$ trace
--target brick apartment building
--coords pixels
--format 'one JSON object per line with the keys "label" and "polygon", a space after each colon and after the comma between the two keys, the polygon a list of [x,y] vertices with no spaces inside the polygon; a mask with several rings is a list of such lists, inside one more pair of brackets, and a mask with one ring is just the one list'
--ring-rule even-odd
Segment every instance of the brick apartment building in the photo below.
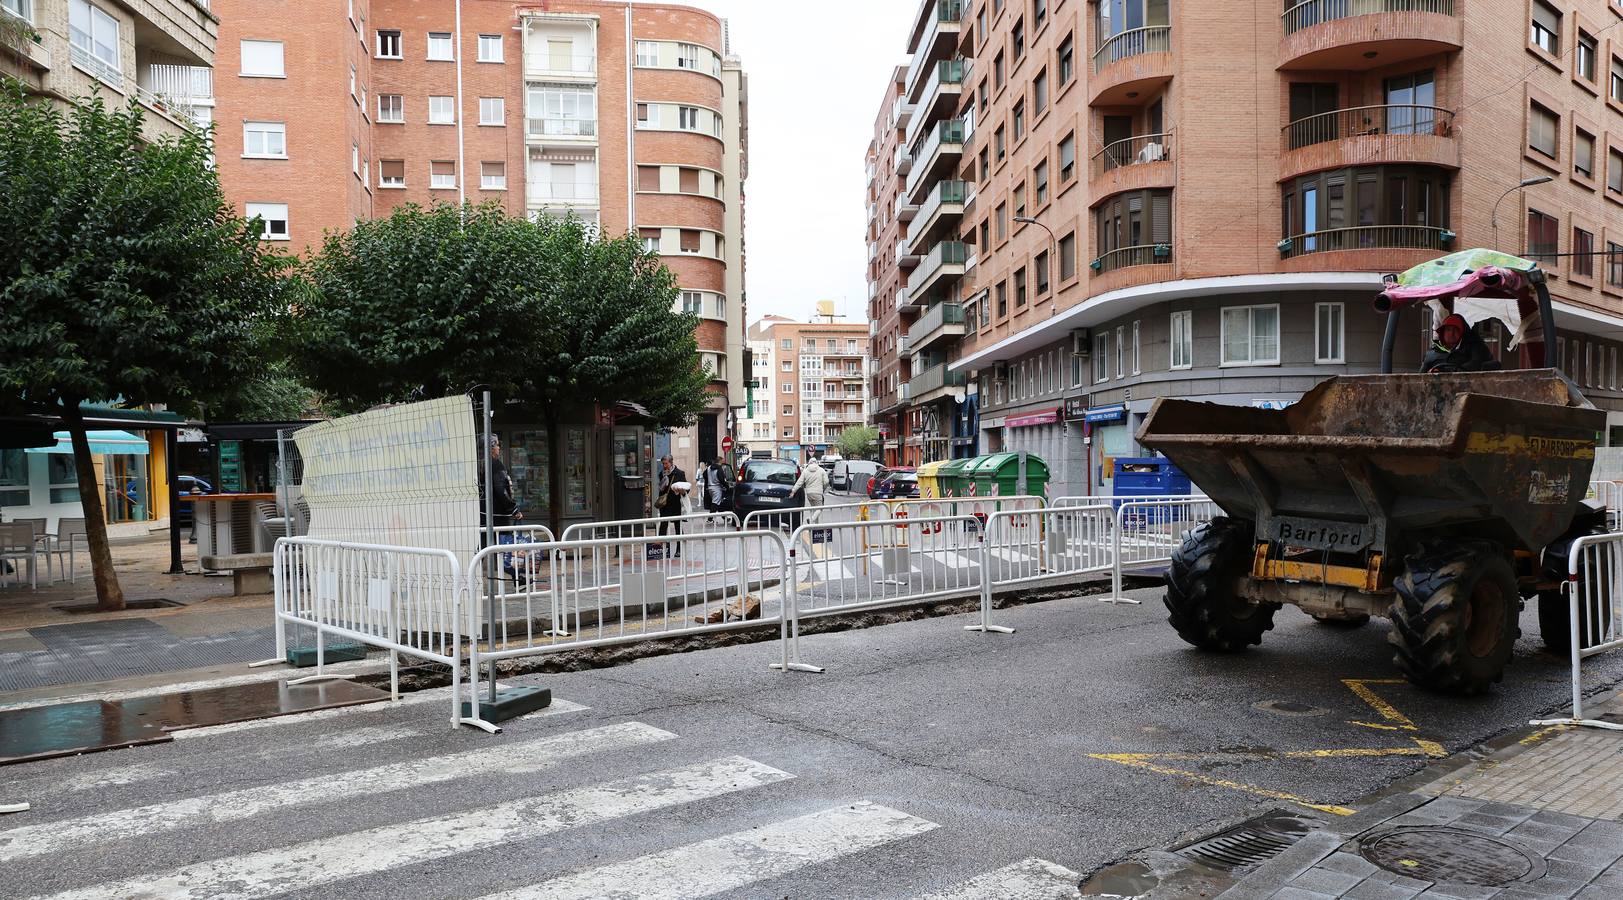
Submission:
{"label": "brick apartment building", "polygon": [[757,368],[769,374],[761,376],[744,434],[767,434],[765,441],[751,437],[745,444],[752,455],[781,457],[805,462],[829,450],[846,428],[865,424],[868,413],[868,327],[863,324],[843,324],[830,321],[803,323],[780,316],[766,316],[750,327],[750,340],[758,348],[754,357]]}
{"label": "brick apartment building", "polygon": [[319,244],[323,234],[411,203],[499,202],[513,215],[577,217],[612,234],[636,232],[678,277],[681,307],[702,315],[697,337],[718,398],[694,428],[658,438],[658,453],[672,452],[689,472],[700,457],[714,458],[745,402],[743,189],[747,171],[747,80],[739,60],[728,52],[725,24],[711,14],[685,6],[584,0],[349,0],[308,4],[291,0],[212,0],[221,22],[216,91],[219,171],[228,197],[245,214],[265,216],[268,237],[302,250]]}
{"label": "brick apartment building", "polygon": [[[1623,28],[1623,5],[1613,0],[1389,0],[1197,3],[1169,0],[927,0],[919,9],[910,40],[915,129],[957,93],[957,113],[911,144],[910,186],[937,154],[950,153],[961,188],[920,189],[910,237],[933,204],[956,213],[957,231],[912,244],[925,260],[907,277],[910,300],[929,304],[909,333],[915,405],[932,363],[970,381],[960,419],[979,418],[974,450],[1016,449],[1040,453],[1054,468],[1054,493],[1108,492],[1108,460],[1142,452],[1132,437],[1157,396],[1191,396],[1239,405],[1286,405],[1327,375],[1377,371],[1383,319],[1369,307],[1383,276],[1457,249],[1493,247],[1539,258],[1553,277],[1562,367],[1611,418],[1610,442],[1623,444],[1623,388],[1616,361],[1623,335]],[[1413,370],[1430,338],[1430,324],[1416,314],[1399,346],[1397,368]],[[1495,351],[1515,359],[1506,334],[1490,333]],[[940,271],[963,259],[956,285]],[[951,449],[924,443],[927,459]]]}
{"label": "brick apartment building", "polygon": [[906,176],[913,164],[904,141],[916,107],[906,96],[908,67],[898,66],[886,88],[875,122],[867,160],[867,226],[870,356],[873,361],[871,419],[881,435],[881,460],[888,465],[915,465],[922,450],[914,440],[909,413],[912,360],[907,341],[907,330],[917,318],[917,308],[907,301],[906,274],[918,265],[918,257],[907,250],[907,230],[919,207],[906,196]]}

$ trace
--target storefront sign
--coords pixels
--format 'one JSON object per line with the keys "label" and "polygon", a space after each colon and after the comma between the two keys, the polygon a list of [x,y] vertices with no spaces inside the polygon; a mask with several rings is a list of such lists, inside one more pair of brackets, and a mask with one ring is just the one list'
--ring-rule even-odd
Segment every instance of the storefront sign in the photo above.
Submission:
{"label": "storefront sign", "polygon": [[176,443],[207,443],[207,436],[201,428],[183,428],[177,428],[176,435]]}
{"label": "storefront sign", "polygon": [[1064,402],[1063,411],[1064,418],[1069,421],[1086,419],[1088,398],[1084,397],[1067,398]]}
{"label": "storefront sign", "polygon": [[1020,416],[1009,417],[1006,422],[1007,427],[1014,428],[1058,423],[1061,411],[1060,406]]}
{"label": "storefront sign", "polygon": [[1085,420],[1091,423],[1112,422],[1126,420],[1126,410],[1124,405],[1111,406],[1088,409],[1085,414]]}

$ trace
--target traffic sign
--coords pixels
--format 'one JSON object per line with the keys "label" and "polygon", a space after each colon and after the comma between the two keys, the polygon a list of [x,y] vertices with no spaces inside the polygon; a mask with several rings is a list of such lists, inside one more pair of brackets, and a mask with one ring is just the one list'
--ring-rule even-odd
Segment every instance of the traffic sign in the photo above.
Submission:
{"label": "traffic sign", "polygon": [[721,443],[721,448],[724,453],[729,453],[733,450],[734,444],[734,439],[730,436],[723,436]]}

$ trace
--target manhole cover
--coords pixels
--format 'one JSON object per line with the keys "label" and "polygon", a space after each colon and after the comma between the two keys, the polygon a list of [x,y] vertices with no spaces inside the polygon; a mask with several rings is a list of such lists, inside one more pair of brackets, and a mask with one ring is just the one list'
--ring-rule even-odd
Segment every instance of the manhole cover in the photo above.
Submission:
{"label": "manhole cover", "polygon": [[1253,708],[1266,712],[1293,717],[1308,717],[1325,715],[1328,710],[1300,702],[1280,700],[1268,700],[1253,704]]}
{"label": "manhole cover", "polygon": [[1431,882],[1447,882],[1486,886],[1499,886],[1542,876],[1545,864],[1543,860],[1508,842],[1478,833],[1455,828],[1432,827],[1393,830],[1371,836],[1360,841],[1360,852],[1369,861],[1391,872]]}

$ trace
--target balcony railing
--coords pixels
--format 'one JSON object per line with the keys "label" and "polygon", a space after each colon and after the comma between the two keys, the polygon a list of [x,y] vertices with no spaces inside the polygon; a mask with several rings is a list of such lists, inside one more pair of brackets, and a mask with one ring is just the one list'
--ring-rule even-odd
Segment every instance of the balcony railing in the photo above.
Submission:
{"label": "balcony railing", "polygon": [[932,391],[946,387],[964,386],[967,382],[966,373],[949,371],[945,362],[929,367],[909,380],[908,385],[912,397],[918,397]]}
{"label": "balcony railing", "polygon": [[946,265],[963,264],[967,258],[967,248],[964,243],[956,241],[941,241],[936,244],[913,273],[909,285],[915,284],[926,285],[940,269]]}
{"label": "balcony railing", "polygon": [[180,102],[212,99],[213,71],[210,67],[154,63],[145,67],[139,79],[141,86],[156,95],[168,97]]}
{"label": "balcony railing", "polygon": [[908,177],[907,186],[908,193],[912,194],[926,175],[933,168],[936,157],[944,148],[957,147],[957,152],[961,153],[965,135],[964,122],[959,119],[938,121],[935,128],[929,129],[928,136],[913,155],[914,166]]}
{"label": "balcony railing", "polygon": [[525,69],[530,72],[581,75],[590,75],[596,71],[596,57],[592,54],[552,54],[543,52],[527,54],[525,58]]}
{"label": "balcony railing", "polygon": [[1138,164],[1170,160],[1172,151],[1170,133],[1158,133],[1130,137],[1107,144],[1093,156],[1093,174],[1097,176],[1113,169]]}
{"label": "balcony railing", "polygon": [[1326,22],[1367,14],[1403,12],[1435,13],[1450,16],[1454,15],[1454,0],[1305,0],[1285,10],[1282,17],[1284,32],[1287,36],[1305,28]]}
{"label": "balcony railing", "polygon": [[943,180],[938,182],[921,205],[908,232],[909,241],[917,239],[922,229],[930,227],[932,219],[944,204],[963,204],[968,194],[968,185],[965,181],[951,180]]}
{"label": "balcony railing", "polygon": [[137,86],[134,91],[136,99],[144,105],[172,118],[188,130],[199,131],[206,128],[211,114],[211,107],[193,102],[193,98],[180,98],[157,93],[144,87]]}
{"label": "balcony railing", "polygon": [[1170,52],[1170,26],[1150,26],[1124,31],[1104,41],[1094,54],[1094,73],[1098,73],[1114,62],[1134,56],[1147,53]]}
{"label": "balcony railing", "polygon": [[1282,257],[1290,258],[1318,252],[1370,249],[1397,249],[1442,250],[1450,248],[1455,238],[1454,232],[1442,227],[1410,225],[1376,225],[1329,229],[1290,236],[1278,243]]}
{"label": "balcony railing", "polygon": [[1170,263],[1172,259],[1172,248],[1170,244],[1139,245],[1119,248],[1108,252],[1095,259],[1092,266],[1095,272],[1102,273],[1133,266]]}
{"label": "balcony railing", "polygon": [[526,135],[533,138],[542,137],[596,137],[596,120],[584,118],[526,118]]}
{"label": "balcony railing", "polygon": [[597,201],[599,197],[599,185],[595,183],[536,181],[527,181],[528,196],[535,200]]}
{"label": "balcony railing", "polygon": [[909,343],[914,346],[921,346],[933,335],[948,325],[962,325],[965,321],[964,309],[960,303],[943,302],[931,307],[908,331]]}
{"label": "balcony railing", "polygon": [[1347,108],[1313,115],[1293,121],[1283,128],[1284,149],[1290,150],[1345,138],[1384,135],[1447,135],[1452,133],[1453,111],[1437,107],[1421,105],[1390,104]]}
{"label": "balcony railing", "polygon": [[70,48],[70,55],[73,64],[89,72],[96,77],[110,85],[121,90],[123,86],[123,75],[121,70],[101,60],[77,44],[73,44]]}

